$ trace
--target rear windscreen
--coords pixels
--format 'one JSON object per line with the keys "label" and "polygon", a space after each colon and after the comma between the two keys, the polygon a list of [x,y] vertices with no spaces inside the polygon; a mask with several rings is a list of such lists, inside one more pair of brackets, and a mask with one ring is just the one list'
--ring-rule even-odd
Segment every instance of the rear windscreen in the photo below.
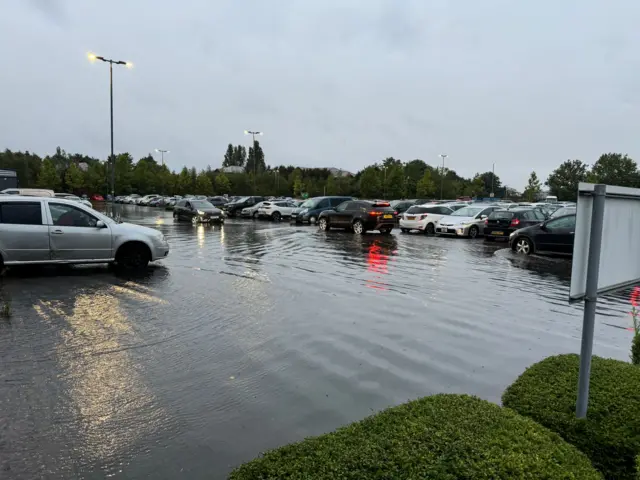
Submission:
{"label": "rear windscreen", "polygon": [[504,211],[495,211],[490,214],[489,218],[492,219],[509,219],[513,218],[513,214],[512,212]]}
{"label": "rear windscreen", "polygon": [[416,206],[412,206],[405,212],[408,214],[420,214],[429,213],[430,209],[426,207]]}

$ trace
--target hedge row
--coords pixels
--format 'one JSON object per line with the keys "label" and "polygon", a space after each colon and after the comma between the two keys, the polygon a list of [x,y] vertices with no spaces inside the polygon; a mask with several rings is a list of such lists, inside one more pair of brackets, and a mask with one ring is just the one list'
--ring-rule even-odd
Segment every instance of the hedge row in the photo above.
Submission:
{"label": "hedge row", "polygon": [[609,479],[640,479],[640,367],[616,360],[593,357],[592,362],[589,405],[586,420],[578,420],[575,415],[579,361],[578,355],[561,355],[548,358],[530,367],[504,392],[503,399],[504,405],[554,431],[589,456],[594,466]]}
{"label": "hedge row", "polygon": [[271,451],[259,458],[237,468],[230,476],[233,480],[302,479],[359,479],[416,479],[421,478],[434,480],[483,479],[576,479],[585,480],[602,478],[585,456],[558,436],[527,418],[478,398],[464,395],[435,395],[394,407],[330,433]]}

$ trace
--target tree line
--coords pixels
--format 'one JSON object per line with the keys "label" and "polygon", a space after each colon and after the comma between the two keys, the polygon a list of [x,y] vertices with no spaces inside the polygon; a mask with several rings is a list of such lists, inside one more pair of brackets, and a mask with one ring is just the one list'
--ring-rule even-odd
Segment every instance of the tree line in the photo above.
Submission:
{"label": "tree line", "polygon": [[[128,153],[117,154],[115,162],[115,185],[116,195],[156,193],[166,195],[200,194],[205,195],[221,194],[294,196],[351,195],[363,198],[426,198],[488,197],[493,192],[496,197],[533,201],[540,197],[543,185],[536,173],[532,172],[523,193],[503,185],[499,177],[491,172],[477,173],[471,178],[464,178],[451,169],[430,165],[418,158],[406,162],[390,157],[366,167],[353,175],[336,169],[320,168],[301,168],[293,166],[270,166],[266,164],[264,153],[258,141],[247,150],[243,145],[229,145],[222,159],[222,167],[241,167],[227,172],[209,167],[203,170],[184,167],[178,172],[169,170],[166,165],[160,165],[151,154],[136,160]],[[0,151],[0,169],[11,169],[17,172],[21,188],[41,187],[76,194],[109,193],[109,167],[106,161],[81,154],[69,154],[59,147],[53,155],[42,157],[28,151]],[[555,195],[561,200],[575,200],[579,181],[634,187],[640,187],[640,174],[636,163],[627,155],[608,153],[603,155],[591,166],[579,160],[567,160],[552,172],[545,183],[551,195]]]}

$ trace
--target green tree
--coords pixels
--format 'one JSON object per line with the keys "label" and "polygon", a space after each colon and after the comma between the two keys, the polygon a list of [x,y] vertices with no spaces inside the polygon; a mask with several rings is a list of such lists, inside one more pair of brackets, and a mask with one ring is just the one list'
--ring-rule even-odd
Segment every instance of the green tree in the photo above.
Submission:
{"label": "green tree", "polygon": [[575,201],[577,197],[578,184],[587,180],[588,165],[579,160],[568,160],[564,162],[550,174],[546,182],[551,194],[557,196],[560,201]]}
{"label": "green tree", "polygon": [[196,180],[195,189],[195,193],[201,195],[212,195],[213,191],[213,186],[210,179],[207,175],[205,171],[201,171],[197,176]]}
{"label": "green tree", "polygon": [[[134,192],[132,184],[133,178],[133,159],[129,153],[123,153],[116,156],[115,177],[115,191],[116,195],[130,194]],[[111,185],[111,177],[110,164],[107,168],[108,184]]]}
{"label": "green tree", "polygon": [[256,140],[253,146],[249,148],[249,151],[245,167],[245,171],[248,173],[254,172],[260,173],[267,169],[266,168],[264,153],[258,141]]}
{"label": "green tree", "polygon": [[337,195],[338,193],[338,188],[334,175],[330,174],[327,178],[325,189],[327,195]]}
{"label": "green tree", "polygon": [[488,197],[492,190],[492,179],[493,181],[493,191],[497,196],[497,192],[501,191],[502,185],[499,176],[494,174],[491,170],[490,172],[485,172],[479,175],[483,183],[483,187],[482,191],[476,192],[476,195],[482,195]]}
{"label": "green tree", "polygon": [[226,194],[230,193],[231,189],[231,182],[224,173],[221,173],[216,176],[215,181],[215,189],[216,193],[221,194]]}
{"label": "green tree", "polygon": [[181,171],[178,177],[177,184],[176,188],[179,195],[184,195],[192,193],[191,188],[192,190],[192,181],[190,173],[186,165]]}
{"label": "green tree", "polygon": [[360,176],[360,194],[364,198],[374,199],[383,196],[382,181],[378,168],[375,166],[370,166],[365,168]]}
{"label": "green tree", "polygon": [[402,198],[405,188],[404,169],[401,163],[398,160],[398,163],[391,163],[386,169],[384,192],[387,199],[397,199]]}
{"label": "green tree", "polygon": [[592,172],[594,181],[598,183],[603,183],[609,185],[624,186],[631,187],[638,186],[638,175],[636,162],[626,155],[615,153],[608,153],[600,156],[597,162],[593,165]]}
{"label": "green tree", "polygon": [[426,169],[421,179],[417,182],[416,191],[416,196],[419,198],[433,198],[435,195],[436,186],[432,178],[432,174],[430,170]]}
{"label": "green tree", "polygon": [[72,162],[67,169],[65,177],[65,182],[69,190],[73,193],[77,194],[82,192],[85,186],[84,181],[84,174],[76,164]]}
{"label": "green tree", "polygon": [[473,197],[479,196],[483,196],[485,192],[485,179],[480,174],[476,174],[470,182],[466,182],[463,188],[463,195]]}
{"label": "green tree", "polygon": [[523,194],[527,201],[532,202],[536,200],[541,190],[541,184],[535,171],[533,171],[530,175],[528,182]]}
{"label": "green tree", "polygon": [[42,163],[42,165],[38,179],[38,185],[43,188],[51,189],[55,191],[60,189],[61,185],[61,180],[59,175],[52,161],[49,157],[45,157]]}
{"label": "green tree", "polygon": [[222,167],[234,166],[235,165],[234,160],[234,146],[230,143],[228,146],[222,162]]}
{"label": "green tree", "polygon": [[233,165],[236,166],[244,167],[247,160],[247,154],[246,149],[243,145],[239,145],[234,147],[232,157]]}
{"label": "green tree", "polygon": [[106,165],[102,162],[96,161],[89,164],[87,171],[85,174],[85,186],[89,194],[98,193],[104,193],[108,191],[107,184]]}

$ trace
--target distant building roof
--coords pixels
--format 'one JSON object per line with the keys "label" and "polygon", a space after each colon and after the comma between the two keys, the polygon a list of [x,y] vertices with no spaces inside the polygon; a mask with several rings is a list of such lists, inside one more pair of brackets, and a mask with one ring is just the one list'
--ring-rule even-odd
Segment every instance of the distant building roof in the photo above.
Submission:
{"label": "distant building roof", "polygon": [[0,176],[5,177],[17,177],[17,174],[15,170],[0,169]]}
{"label": "distant building roof", "polygon": [[220,170],[225,173],[244,173],[245,169],[241,166],[228,166],[226,167],[222,167]]}
{"label": "distant building roof", "polygon": [[350,172],[343,169],[340,169],[333,167],[327,169],[331,172],[331,174],[337,177],[343,177],[352,176],[354,175]]}

